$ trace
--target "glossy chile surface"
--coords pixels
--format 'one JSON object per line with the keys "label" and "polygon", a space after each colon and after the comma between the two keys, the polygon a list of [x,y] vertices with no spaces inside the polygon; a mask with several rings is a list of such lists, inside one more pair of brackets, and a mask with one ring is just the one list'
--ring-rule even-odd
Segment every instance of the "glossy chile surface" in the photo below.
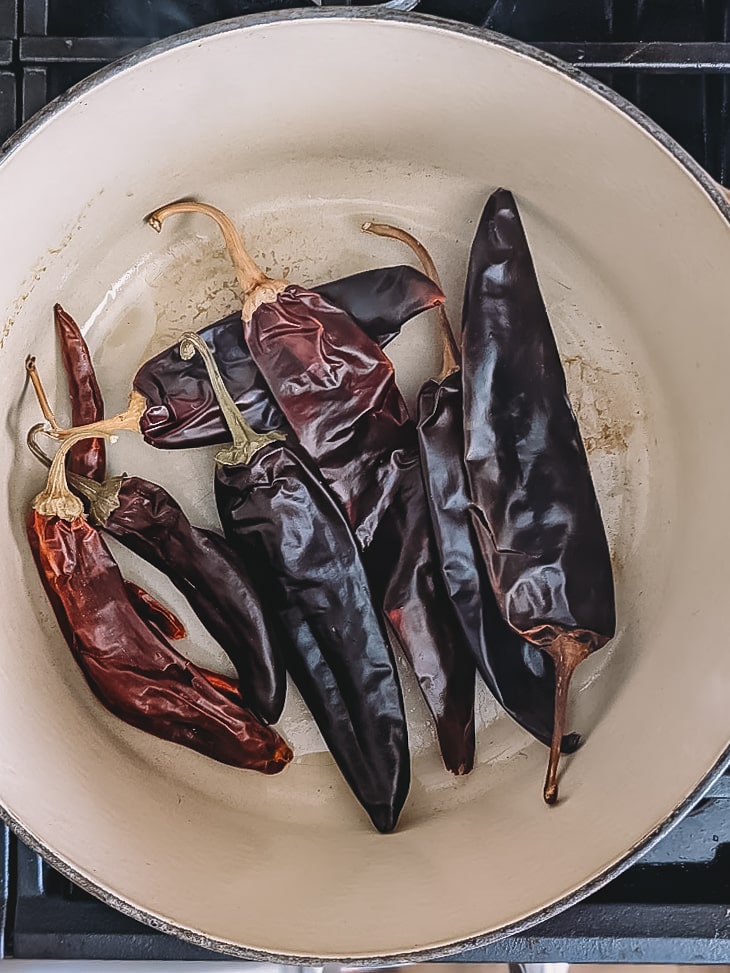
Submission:
{"label": "glossy chile surface", "polygon": [[[98,485],[94,479],[103,479],[105,451],[104,439],[83,440],[70,451],[68,464],[70,484],[89,501],[92,521],[167,576],[184,595],[197,616],[231,659],[239,678],[243,702],[265,721],[274,724],[281,716],[286,694],[286,674],[282,654],[276,647],[275,630],[266,621],[247,568],[221,535],[193,526],[173,497],[163,487],[140,477],[113,477]],[[89,352],[76,321],[57,305],[55,311],[60,346],[71,399],[73,424],[90,423],[103,419],[103,401]],[[45,398],[32,361],[30,374],[37,391]],[[29,437],[29,445],[41,461],[50,462]],[[90,476],[75,472],[85,468]]]}
{"label": "glossy chile surface", "polygon": [[204,359],[234,442],[216,456],[215,492],[221,522],[227,537],[247,560],[257,565],[257,578],[267,598],[267,609],[281,622],[287,667],[318,725],[340,771],[378,830],[386,833],[394,828],[410,787],[410,767],[405,713],[394,658],[372,603],[356,540],[339,506],[301,453],[279,433],[254,434],[227,392],[208,347],[198,335],[189,332],[181,343],[181,354],[199,353]]}
{"label": "glossy chile surface", "polygon": [[[57,303],[54,307],[54,319],[71,401],[71,422],[73,426],[91,423],[104,416],[104,405],[102,393],[97,381],[90,352],[76,321]],[[67,468],[70,472],[99,481],[105,480],[106,464],[106,446],[103,438],[92,438],[78,442],[68,455]]]}
{"label": "glossy chile surface", "polygon": [[[228,681],[239,692],[244,704],[266,723],[275,723],[280,717],[286,697],[286,673],[282,651],[276,644],[276,629],[268,623],[248,570],[241,559],[222,536],[192,525],[174,498],[161,486],[138,476],[109,477],[103,484],[68,472],[68,482],[74,490],[88,501],[90,517],[93,523],[166,575],[184,596],[200,620],[225,651],[236,669],[239,681]],[[35,437],[40,427],[33,427],[28,443],[34,455],[47,465],[50,461],[36,444]],[[184,625],[176,637],[173,625],[162,633],[173,638],[185,637]],[[143,598],[139,607],[144,614]]]}
{"label": "glossy chile surface", "polygon": [[[508,715],[549,747],[552,738],[554,717],[555,673],[551,658],[518,634],[504,621],[498,608],[471,520],[471,503],[464,460],[464,441],[460,353],[445,307],[438,308],[442,346],[442,365],[439,375],[426,381],[419,392],[417,426],[421,463],[442,575],[465,641],[487,686]],[[385,224],[365,223],[363,231],[402,242],[413,250],[429,276],[440,286],[439,275],[429,253],[417,239],[401,228]],[[562,752],[573,752],[579,743],[579,736],[572,734],[563,738]]]}
{"label": "glossy chile surface", "polygon": [[190,748],[226,764],[270,774],[280,772],[293,757],[290,748],[272,728],[262,725],[249,711],[207,680],[199,669],[173,649],[154,624],[147,624],[137,611],[121,573],[99,532],[86,521],[81,501],[69,492],[64,469],[67,450],[89,434],[85,432],[69,435],[53,460],[46,489],[35,498],[27,523],[27,537],[45,589],[64,636],[92,691],[108,710],[131,725],[159,737]]}
{"label": "glossy chile surface", "polygon": [[[228,442],[230,434],[214,394],[202,359],[198,355],[187,361],[181,359],[176,345],[163,351],[141,366],[134,379],[134,388],[145,397],[147,407],[141,419],[141,429],[145,439],[153,445],[165,448],[184,448]],[[413,316],[435,306],[444,299],[440,289],[424,275],[407,265],[367,271],[318,286],[311,290],[350,315],[369,336],[382,345],[387,344]],[[198,332],[214,355],[226,386],[247,421],[259,431],[282,430],[287,423],[266,382],[252,359],[242,329],[239,311]]]}
{"label": "glossy chile surface", "polygon": [[577,665],[614,636],[616,620],[613,577],[607,540],[578,425],[567,394],[565,377],[515,200],[511,193],[501,188],[489,198],[476,231],[469,262],[463,314],[463,364],[465,453],[475,528],[500,611],[510,627],[553,657],[556,671],[555,723],[544,793],[546,803],[555,803],[558,794],[557,775],[561,738],[564,731],[570,679]]}
{"label": "glossy chile surface", "polygon": [[224,213],[204,204],[181,202],[162,207],[148,218],[155,228],[174,213],[203,212],[218,223],[230,251],[244,296],[242,316],[246,342],[294,432],[341,501],[363,547],[369,580],[414,672],[434,719],[445,766],[455,774],[468,773],[474,763],[474,664],[457,631],[448,597],[438,572],[413,425],[395,383],[392,364],[347,313],[312,291],[267,278],[251,260],[235,227]]}
{"label": "glossy chile surface", "polygon": [[[130,601],[139,617],[157,634],[174,641],[187,637],[187,631],[182,621],[169,609],[143,588],[128,579],[124,579],[124,586]],[[210,670],[198,665],[197,669],[209,683],[240,705],[241,697],[237,680]]]}

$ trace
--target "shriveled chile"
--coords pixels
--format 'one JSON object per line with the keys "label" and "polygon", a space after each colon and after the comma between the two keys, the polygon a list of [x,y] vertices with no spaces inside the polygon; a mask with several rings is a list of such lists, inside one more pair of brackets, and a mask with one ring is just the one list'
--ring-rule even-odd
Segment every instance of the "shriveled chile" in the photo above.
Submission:
{"label": "shriveled chile", "polygon": [[27,535],[43,584],[66,640],[92,691],[107,709],[131,725],[162,738],[188,747],[224,763],[269,774],[280,772],[293,757],[288,746],[272,728],[262,725],[249,711],[207,680],[201,671],[172,648],[153,626],[145,623],[130,600],[123,577],[98,531],[85,520],[82,503],[69,491],[64,474],[65,453],[87,433],[70,434],[53,461],[46,489],[35,498],[27,523]]}
{"label": "shriveled chile", "polygon": [[[94,422],[104,416],[103,396],[97,381],[89,349],[75,320],[57,303],[54,307],[54,319],[61,350],[62,359],[67,379],[71,404],[71,424],[75,426]],[[106,472],[106,446],[103,438],[92,438],[77,443],[68,456],[67,468],[70,472],[103,482]]]}
{"label": "shriveled chile", "polygon": [[433,713],[444,762],[455,773],[468,773],[474,761],[474,663],[454,624],[451,607],[438,572],[420,470],[415,430],[395,383],[393,367],[377,345],[360,330],[351,316],[316,292],[266,277],[251,260],[235,227],[223,213],[205,204],[182,202],[159,208],[147,219],[157,229],[171,214],[200,211],[217,221],[230,251],[243,293],[242,319],[246,343],[293,431],[343,505],[363,547],[368,575]]}
{"label": "shriveled chile", "polygon": [[[238,674],[240,693],[244,704],[267,723],[276,723],[281,714],[286,697],[286,674],[282,652],[276,641],[279,623],[267,617],[248,568],[223,537],[211,531],[192,525],[174,498],[161,486],[138,476],[112,477],[102,484],[68,473],[69,484],[89,502],[89,515],[94,523],[167,576],[184,596],[203,624],[228,655]],[[36,456],[48,464],[47,458],[30,437],[29,445]]]}
{"label": "shriveled chile", "polygon": [[[219,534],[193,526],[173,497],[162,487],[141,477],[113,477],[101,484],[69,469],[68,476],[72,486],[90,502],[90,514],[95,523],[168,577],[186,598],[200,620],[228,655],[237,671],[244,703],[266,722],[275,723],[281,715],[286,695],[286,674],[282,655],[276,645],[276,620],[267,621],[247,567]],[[63,363],[67,375],[74,423],[103,420],[103,403],[91,357],[76,322],[56,305],[56,320],[64,324],[58,330]],[[81,441],[70,453],[70,457],[92,473],[101,471],[97,456],[105,457],[103,438]],[[43,401],[45,397],[32,362],[30,375]],[[29,445],[41,461],[49,462],[30,436]],[[89,452],[81,452],[89,443]]]}
{"label": "shriveled chile", "polygon": [[[464,461],[464,437],[460,353],[445,307],[438,308],[442,351],[442,367],[437,376],[426,381],[419,391],[417,427],[421,462],[442,575],[460,627],[482,677],[492,693],[508,714],[538,739],[549,746],[552,739],[554,719],[555,673],[551,658],[514,631],[504,620],[498,608],[471,520],[471,504]],[[426,273],[440,286],[437,270],[427,250],[407,231],[391,225],[366,223],[362,229],[379,236],[399,240],[411,248],[420,260]],[[576,733],[563,737],[562,752],[572,752],[580,742]]]}
{"label": "shriveled chile", "polygon": [[[373,606],[355,538],[340,508],[307,461],[279,432],[256,434],[244,420],[226,390],[207,345],[193,332],[185,338],[186,355],[197,350],[205,359],[214,388],[234,437],[234,444],[218,453],[216,493],[221,520],[240,550],[253,556],[262,573],[255,578],[270,611],[278,613],[285,640],[285,660],[345,779],[379,831],[393,830],[410,787],[410,769],[406,722],[394,659]],[[146,402],[138,392],[132,391],[126,411],[88,427],[64,430],[57,425],[36,374],[34,382],[44,414],[56,439],[132,431],[139,433]],[[66,494],[80,510],[80,501],[66,490]]]}
{"label": "shriveled chile", "polygon": [[[135,376],[134,387],[145,398],[147,406],[141,420],[142,434],[152,445],[170,449],[223,443],[229,440],[229,433],[201,359],[197,356],[187,361],[181,359],[176,345],[163,351],[142,365]],[[313,291],[351,316],[366,333],[381,345],[387,344],[412,317],[439,304],[444,299],[440,289],[424,275],[410,267],[402,265],[367,271],[314,287]],[[247,421],[259,431],[282,430],[287,422],[246,346],[239,311],[199,331],[213,354],[227,388]]]}
{"label": "shriveled chile", "polygon": [[567,393],[565,377],[515,200],[510,192],[500,188],[489,198],[477,229],[470,254],[463,315],[465,457],[476,531],[501,613],[514,630],[552,656],[556,670],[555,724],[544,794],[547,804],[557,800],[557,772],[570,680],[577,665],[614,636],[616,620],[613,577],[607,540],[580,432]]}
{"label": "shriveled chile", "polygon": [[286,665],[311,711],[342,774],[378,830],[386,832],[394,828],[408,792],[410,771],[405,713],[393,655],[373,606],[356,542],[343,513],[296,446],[273,434],[255,434],[243,419],[224,386],[206,344],[192,332],[181,342],[181,352],[202,354],[235,442],[217,455],[215,482],[216,501],[225,534],[246,558],[260,567],[258,577],[289,640],[284,643]]}

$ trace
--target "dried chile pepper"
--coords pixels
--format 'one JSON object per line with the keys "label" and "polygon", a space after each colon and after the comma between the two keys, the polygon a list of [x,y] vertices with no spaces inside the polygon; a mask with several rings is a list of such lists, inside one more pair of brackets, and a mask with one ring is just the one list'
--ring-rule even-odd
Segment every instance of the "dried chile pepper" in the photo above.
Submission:
{"label": "dried chile pepper", "polygon": [[170,215],[187,212],[205,213],[217,222],[232,258],[244,298],[242,316],[246,343],[293,430],[342,503],[364,549],[364,557],[371,584],[415,674],[434,719],[445,766],[456,774],[468,773],[473,766],[475,746],[474,717],[475,666],[458,633],[436,563],[418,457],[415,430],[395,384],[393,366],[376,344],[358,328],[350,315],[315,292],[266,277],[252,261],[230,219],[212,206],[182,201],[157,209],[147,220],[157,230]]}
{"label": "dried chile pepper", "polygon": [[[56,304],[53,309],[56,329],[59,339],[72,407],[71,424],[75,426],[91,423],[104,416],[103,397],[97,381],[89,349],[76,322],[60,305]],[[67,467],[70,472],[99,481],[104,481],[106,469],[106,447],[103,438],[93,438],[78,443],[68,456]]]}
{"label": "dried chile pepper", "polygon": [[[141,423],[143,435],[150,444],[167,449],[225,443],[230,436],[202,362],[197,356],[187,361],[181,359],[175,345],[142,364],[135,377],[133,386],[148,402]],[[410,267],[402,265],[367,271],[311,288],[329,302],[347,312],[366,333],[383,346],[398,334],[402,325],[414,316],[439,304],[444,299],[441,291],[426,276]],[[248,423],[261,432],[284,428],[285,420],[265,381],[252,359],[245,341],[239,311],[199,331],[214,355],[226,386]]]}
{"label": "dried chile pepper", "polygon": [[[461,356],[444,306],[438,308],[442,350],[442,367],[439,375],[426,381],[419,391],[417,424],[421,462],[442,575],[463,634],[485,683],[506,712],[539,740],[549,746],[553,736],[555,689],[555,671],[552,659],[517,633],[505,622],[498,608],[471,520],[471,503],[464,460]],[[404,243],[412,249],[421,262],[425,272],[441,287],[438,273],[429,253],[417,239],[401,228],[385,224],[365,223],[362,230]],[[571,753],[577,748],[580,738],[576,733],[563,737],[562,752]]]}
{"label": "dried chile pepper", "polygon": [[[205,355],[214,386],[235,438],[234,445],[218,454],[215,489],[222,522],[246,557],[253,557],[258,568],[256,579],[266,610],[280,617],[286,665],[311,711],[340,770],[379,831],[393,830],[409,790],[410,772],[406,722],[394,659],[372,605],[355,538],[339,507],[301,453],[279,433],[257,434],[245,423],[222,382],[205,343],[193,334],[186,336],[187,345]],[[138,431],[146,401],[134,390],[126,411],[86,429],[89,434]],[[61,430],[45,400],[36,374],[34,381],[50,431],[57,439],[81,434],[82,429]]]}
{"label": "dried chile pepper", "polygon": [[463,315],[465,457],[476,531],[501,613],[513,629],[552,656],[556,668],[555,721],[544,794],[547,804],[557,800],[557,771],[571,677],[577,665],[615,635],[615,597],[609,549],[582,439],[567,393],[564,372],[515,200],[510,192],[500,188],[489,198],[477,228],[470,254]]}
{"label": "dried chile pepper", "polygon": [[343,506],[363,545],[368,544],[398,481],[397,465],[392,462],[392,451],[413,441],[412,428],[404,402],[396,388],[392,364],[346,313],[316,292],[267,277],[251,259],[229,217],[207,204],[186,201],[159,208],[147,218],[150,225],[159,231],[167,217],[180,213],[202,213],[215,220],[223,235],[243,293],[243,332],[249,351],[301,445],[313,459]]}
{"label": "dried chile pepper", "polygon": [[[286,695],[286,672],[271,625],[267,624],[247,568],[220,535],[193,526],[172,496],[163,488],[141,477],[113,477],[101,485],[74,471],[68,463],[70,483],[90,502],[90,513],[95,523],[166,575],[186,598],[197,616],[233,662],[239,678],[244,703],[268,724],[279,721]],[[63,362],[71,396],[73,424],[94,422],[103,418],[103,403],[91,357],[75,320],[57,305],[55,310]],[[95,447],[83,456],[91,472],[101,469],[94,457],[105,458],[104,440],[92,439],[91,444],[101,443],[101,454]],[[44,458],[30,438],[29,444],[39,458]]]}
{"label": "dried chile pepper", "polygon": [[[266,723],[277,723],[283,709],[286,693],[286,672],[274,622],[267,620],[248,568],[223,537],[211,531],[193,526],[173,497],[161,486],[137,476],[111,477],[103,484],[70,473],[66,476],[71,486],[89,502],[89,514],[94,523],[167,576],[184,596],[199,619],[227,654],[236,669],[243,703]],[[28,443],[35,456],[47,464],[49,460],[34,441],[35,427],[29,435]]]}
{"label": "dried chile pepper", "polygon": [[340,509],[297,448],[278,434],[253,434],[226,390],[209,349],[199,336],[189,333],[181,341],[181,354],[201,353],[233,438],[233,444],[216,456],[215,493],[224,533],[246,558],[260,566],[260,579],[290,640],[285,645],[287,667],[315,719],[342,774],[380,832],[393,830],[409,790],[410,772],[406,721],[394,658],[372,604],[356,541]]}
{"label": "dried chile pepper", "polygon": [[251,713],[210,683],[196,666],[177,653],[168,642],[140,617],[130,598],[122,576],[99,532],[84,518],[82,502],[70,492],[65,477],[66,452],[92,432],[96,437],[106,434],[103,428],[93,426],[67,437],[52,463],[46,488],[35,499],[26,525],[29,542],[42,581],[65,638],[92,691],[109,711],[134,726],[154,735],[188,747],[224,763],[269,774],[280,772],[293,757],[290,748],[272,728],[260,724]]}

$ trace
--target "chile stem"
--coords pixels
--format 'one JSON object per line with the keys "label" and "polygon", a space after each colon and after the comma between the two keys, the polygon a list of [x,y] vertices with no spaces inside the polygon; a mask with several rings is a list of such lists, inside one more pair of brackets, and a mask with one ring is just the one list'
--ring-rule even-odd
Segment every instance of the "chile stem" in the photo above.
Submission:
{"label": "chile stem", "polygon": [[249,463],[257,451],[276,441],[285,440],[285,436],[277,431],[263,434],[256,433],[243,417],[223,381],[212,353],[201,337],[196,332],[187,332],[180,338],[180,354],[183,359],[188,360],[192,358],[196,351],[201,355],[207,370],[220,409],[232,436],[233,444],[218,452],[215,460],[222,465],[244,465]]}
{"label": "chile stem", "polygon": [[42,413],[54,432],[58,431],[58,426],[54,415],[39,376],[37,369],[35,356],[29,355],[26,359],[25,365],[27,373],[31,381]]}
{"label": "chile stem", "polygon": [[543,793],[544,800],[549,805],[556,803],[558,796],[558,767],[561,751],[561,744],[567,722],[567,707],[571,680],[576,668],[589,654],[589,649],[584,643],[563,634],[546,650],[554,659],[556,680],[555,687],[555,704],[553,733],[548,764]]}
{"label": "chile stem", "polygon": [[188,200],[180,200],[159,208],[146,217],[146,221],[156,232],[161,232],[162,225],[169,216],[184,213],[196,213],[208,216],[217,223],[232,261],[243,296],[243,306],[242,313],[245,322],[249,321],[257,307],[264,303],[272,303],[286,286],[286,281],[269,278],[257,265],[245,248],[242,237],[230,217],[219,209],[209,204]]}
{"label": "chile stem", "polygon": [[55,516],[68,521],[73,521],[84,513],[83,503],[70,491],[66,477],[65,458],[70,449],[77,443],[85,439],[102,437],[112,439],[114,435],[97,426],[89,428],[84,427],[70,433],[59,448],[51,463],[46,488],[34,498],[32,506],[42,516],[48,517]]}
{"label": "chile stem", "polygon": [[114,417],[93,423],[67,428],[59,427],[49,403],[33,357],[29,356],[26,360],[26,369],[31,379],[42,412],[50,427],[46,432],[54,438],[63,440],[81,433],[88,432],[88,436],[79,438],[91,438],[94,430],[100,430],[97,436],[108,438],[121,431],[140,432],[139,423],[146,406],[146,399],[135,390],[131,393],[127,409]]}
{"label": "chile stem", "polygon": [[[92,521],[103,527],[112,512],[120,506],[119,495],[125,476],[108,477],[101,483],[89,478],[67,471],[66,475],[67,481],[72,488],[89,502],[89,511]],[[27,445],[30,451],[46,468],[50,468],[52,460],[39,445],[36,437],[47,430],[42,422],[32,427],[27,436]]]}
{"label": "chile stem", "polygon": [[[421,263],[424,273],[441,289],[441,284],[438,272],[430,254],[423,244],[411,234],[403,229],[389,224],[367,222],[361,225],[363,231],[382,237],[394,239],[407,245],[415,254]],[[436,380],[440,382],[460,367],[460,353],[448,315],[444,306],[437,307],[442,343],[442,370]]]}

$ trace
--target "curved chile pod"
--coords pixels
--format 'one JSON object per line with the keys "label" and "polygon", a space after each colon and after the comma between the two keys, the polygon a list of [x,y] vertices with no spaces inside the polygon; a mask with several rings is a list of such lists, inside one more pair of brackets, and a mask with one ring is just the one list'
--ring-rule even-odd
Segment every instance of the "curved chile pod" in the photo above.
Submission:
{"label": "curved chile pod", "polygon": [[[187,362],[180,357],[174,345],[160,353],[141,366],[134,380],[134,388],[147,399],[148,407],[140,422],[144,438],[153,445],[169,449],[226,443],[229,435],[202,362],[197,355]],[[441,303],[444,296],[437,286],[416,269],[403,265],[368,271],[315,287],[313,291],[323,294],[334,305],[347,311],[366,333],[382,345],[387,344],[412,317]],[[198,332],[214,355],[226,385],[247,421],[260,432],[281,429],[286,423],[268,386],[252,360],[244,339],[239,311]]]}
{"label": "curved chile pod", "polygon": [[162,487],[140,477],[120,477],[116,498],[118,505],[108,513],[99,511],[93,501],[93,492],[70,476],[70,482],[91,497],[91,516],[110,535],[166,575],[186,598],[199,619],[228,655],[237,671],[242,699],[247,707],[268,723],[275,723],[280,717],[286,694],[286,672],[280,648],[271,637],[271,627],[267,622],[252,578],[247,567],[221,535],[192,525],[174,498]]}
{"label": "curved chile pod", "polygon": [[410,772],[405,713],[393,655],[371,603],[369,589],[355,540],[346,520],[324,486],[292,446],[274,445],[260,449],[249,466],[216,466],[215,494],[224,531],[246,560],[262,567],[256,578],[268,610],[280,618],[288,639],[283,643],[287,668],[317,723],[341,773],[379,831],[393,830],[409,790]]}
{"label": "curved chile pod", "polygon": [[[76,321],[57,303],[54,307],[54,318],[70,394],[72,425],[77,426],[97,421],[104,417],[104,402],[95,374],[89,350]],[[100,481],[104,481],[106,469],[106,447],[103,439],[96,438],[77,443],[68,455],[67,468],[70,472]]]}
{"label": "curved chile pod", "polygon": [[82,516],[69,522],[58,517],[46,517],[32,510],[27,522],[27,535],[43,584],[67,642],[92,691],[108,710],[135,727],[164,739],[186,746],[224,763],[269,774],[280,772],[292,758],[291,750],[273,729],[260,724],[251,713],[209,683],[196,666],[179,654],[143,621],[130,601],[120,571],[100,535]]}
{"label": "curved chile pod", "polygon": [[[465,639],[487,686],[508,714],[543,743],[550,746],[554,721],[555,669],[552,659],[513,630],[502,618],[485,568],[470,515],[471,505],[463,462],[462,384],[460,371],[455,371],[442,380],[428,380],[421,389],[418,405],[421,458],[434,533],[444,580]],[[580,743],[579,734],[568,734],[562,740],[562,753],[572,753]]]}
{"label": "curved chile pod", "polygon": [[613,577],[607,541],[579,428],[568,398],[564,373],[514,198],[507,190],[498,190],[489,198],[475,235],[470,256],[463,314],[465,455],[476,531],[501,613],[513,629],[554,657],[557,677],[555,730],[544,797],[549,804],[557,798],[557,763],[572,671],[589,653],[602,647],[616,633]]}

